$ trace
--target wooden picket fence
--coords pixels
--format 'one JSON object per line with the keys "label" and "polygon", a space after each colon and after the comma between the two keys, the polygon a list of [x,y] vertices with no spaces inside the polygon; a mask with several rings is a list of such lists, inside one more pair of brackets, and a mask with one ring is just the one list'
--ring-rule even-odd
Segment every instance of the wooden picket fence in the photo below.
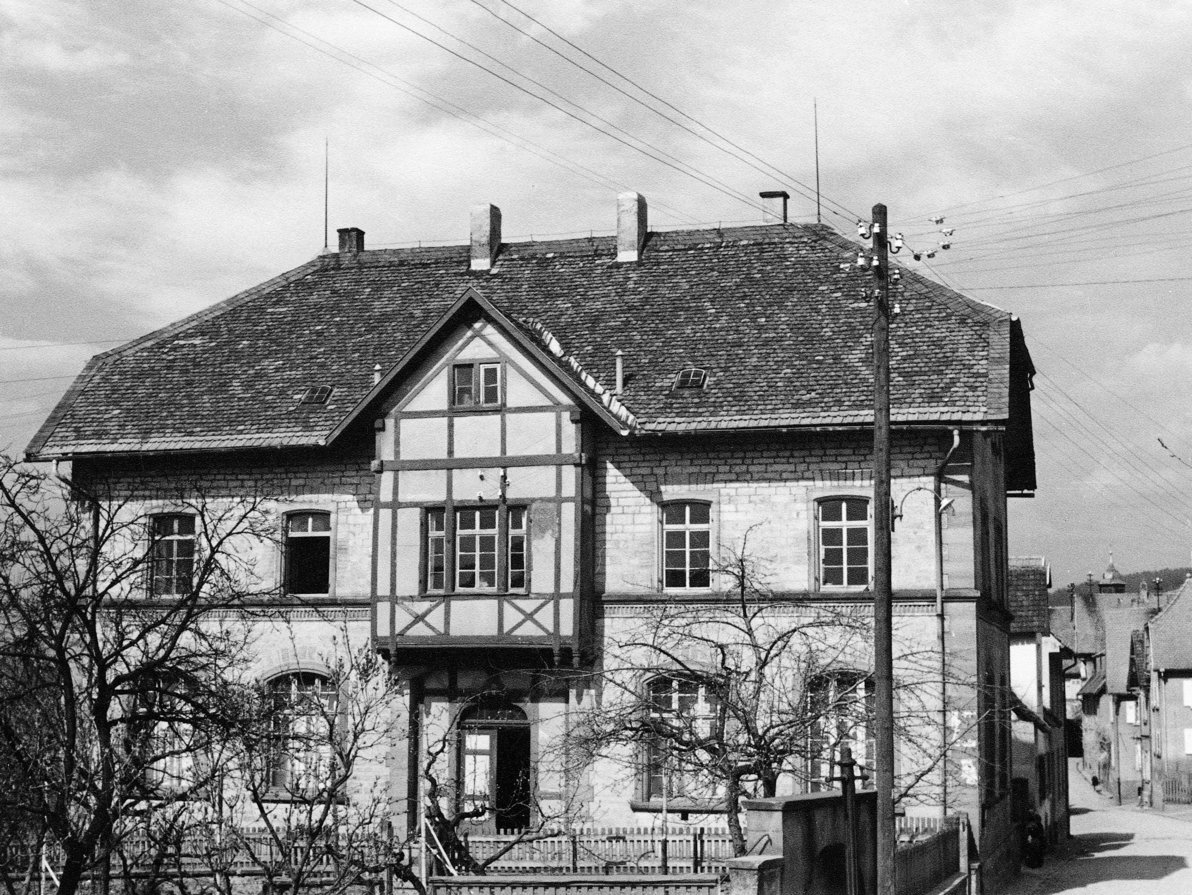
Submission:
{"label": "wooden picket fence", "polygon": [[610,827],[580,826],[540,836],[527,837],[515,831],[505,831],[492,834],[469,834],[464,837],[471,853],[477,860],[483,861],[508,848],[488,869],[490,873],[618,874],[699,873],[726,873],[726,861],[732,857],[732,843],[727,827],[719,828],[672,826],[664,830],[658,827]]}
{"label": "wooden picket fence", "polygon": [[942,818],[899,818],[897,826],[898,837],[895,855],[895,890],[898,895],[920,895],[933,889],[941,883],[968,869],[961,867],[962,837],[967,837],[967,830],[959,817]]}

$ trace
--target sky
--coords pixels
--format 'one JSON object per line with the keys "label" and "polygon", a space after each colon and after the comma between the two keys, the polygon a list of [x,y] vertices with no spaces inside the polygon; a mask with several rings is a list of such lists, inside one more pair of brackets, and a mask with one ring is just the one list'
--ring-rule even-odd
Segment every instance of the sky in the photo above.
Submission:
{"label": "sky", "polygon": [[1114,560],[1123,571],[1189,564],[1192,547],[1192,252],[1192,65],[1192,4],[1185,2],[787,2],[616,0],[89,0],[5,0],[0,18],[0,450],[19,453],[88,358],[311,259],[324,245],[324,165],[329,172],[329,228],[362,227],[368,247],[467,240],[469,206],[488,201],[501,207],[507,239],[611,232],[617,192],[633,188],[648,197],[651,228],[758,222],[758,191],[790,190],[792,220],[815,221],[817,118],[822,220],[847,234],[880,201],[908,246],[895,260],[1020,317],[1038,373],[1032,395],[1040,487],[1034,499],[1011,501],[1010,553],[1047,556],[1058,587]]}

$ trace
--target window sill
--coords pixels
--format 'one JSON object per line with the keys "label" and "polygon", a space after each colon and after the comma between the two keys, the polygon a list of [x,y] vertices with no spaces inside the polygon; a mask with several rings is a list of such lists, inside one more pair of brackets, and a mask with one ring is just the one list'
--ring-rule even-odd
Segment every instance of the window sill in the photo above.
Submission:
{"label": "window sill", "polygon": [[346,805],[348,801],[347,796],[342,793],[330,795],[316,791],[308,793],[296,792],[280,787],[271,787],[261,793],[260,800],[266,803],[285,803],[298,802],[308,804],[323,804],[328,803],[336,805]]}
{"label": "window sill", "polygon": [[[723,801],[711,799],[673,798],[667,801],[666,808],[667,814],[679,814],[680,818],[685,820],[689,814],[725,814],[726,810]],[[664,809],[662,800],[630,800],[629,804],[630,810],[636,813],[662,813]]]}

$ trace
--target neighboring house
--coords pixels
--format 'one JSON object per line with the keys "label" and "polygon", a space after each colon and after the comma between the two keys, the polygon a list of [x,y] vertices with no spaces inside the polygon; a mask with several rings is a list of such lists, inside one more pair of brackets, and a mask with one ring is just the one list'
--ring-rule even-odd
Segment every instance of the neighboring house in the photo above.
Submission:
{"label": "neighboring house", "polygon": [[[607,762],[579,771],[551,756],[574,718],[602,697],[579,672],[610,662],[614,637],[658,605],[718,601],[718,560],[744,543],[764,568],[773,615],[870,607],[872,498],[871,273],[856,267],[857,246],[823,226],[785,225],[648,233],[644,198],[620,196],[616,237],[506,244],[496,207],[474,209],[470,246],[365,251],[360,229],[341,229],[339,249],[90,362],[31,443],[29,458],[72,462],[74,478],[147,506],[180,545],[192,537],[178,493],[265,495],[276,517],[277,539],[257,546],[258,570],[305,606],[261,606],[290,625],[288,634],[262,633],[258,673],[283,687],[314,686],[337,623],[372,641],[407,684],[407,738],[384,757],[404,808],[417,807],[419,752],[431,730],[455,730],[450,765],[461,798],[497,805],[489,825],[523,827],[541,807],[579,797],[587,823],[651,824],[668,805],[666,755],[646,740],[617,767]],[[911,811],[968,811],[989,873],[997,877],[1011,862],[1007,496],[1033,492],[1035,479],[1029,395],[1033,370],[1017,318],[907,272],[892,327],[893,496],[903,513],[892,538],[896,673],[909,683],[912,661],[934,669],[915,694],[929,709],[919,715],[939,763],[916,785]],[[699,680],[662,671],[642,676],[640,693],[660,714],[700,713],[710,704]],[[863,717],[871,655],[854,653],[839,671],[807,684],[838,710],[847,690]],[[844,738],[825,720],[807,767],[791,768],[789,788],[815,788]],[[899,771],[909,778],[926,759],[903,744]],[[862,748],[868,734],[851,724],[847,740]]]}
{"label": "neighboring house", "polygon": [[1152,797],[1156,806],[1172,803],[1187,804],[1192,802],[1192,581],[1185,581],[1178,591],[1167,599],[1163,608],[1150,620],[1147,630],[1149,645],[1149,694],[1152,705],[1151,719]]}
{"label": "neighboring house", "polygon": [[1009,605],[1014,617],[1011,623],[1011,682],[1015,697],[1013,731],[1013,774],[1016,784],[1022,788],[1025,804],[1018,810],[1037,809],[1052,842],[1067,838],[1069,830],[1067,755],[1064,721],[1065,704],[1063,647],[1050,631],[1048,597],[1051,582],[1050,569],[1043,557],[1011,557],[1009,573]]}
{"label": "neighboring house", "polygon": [[1108,709],[1109,764],[1105,779],[1106,791],[1121,804],[1143,804],[1150,779],[1150,735],[1149,702],[1145,696],[1150,684],[1141,637],[1154,610],[1143,602],[1133,599],[1119,608],[1107,609],[1104,613],[1105,643],[1105,705]]}

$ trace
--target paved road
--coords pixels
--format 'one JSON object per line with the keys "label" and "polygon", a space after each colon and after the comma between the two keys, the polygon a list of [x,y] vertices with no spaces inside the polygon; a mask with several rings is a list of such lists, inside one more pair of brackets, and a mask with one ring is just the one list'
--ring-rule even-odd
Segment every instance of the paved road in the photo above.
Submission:
{"label": "paved road", "polygon": [[1096,793],[1073,764],[1070,773],[1071,798],[1073,807],[1072,834],[1066,855],[1050,855],[1039,870],[1024,869],[1021,876],[1006,890],[1006,895],[1052,895],[1056,893],[1094,893],[1098,895],[1190,895],[1192,891],[1192,815],[1185,813],[1179,818],[1161,812],[1118,806]]}

